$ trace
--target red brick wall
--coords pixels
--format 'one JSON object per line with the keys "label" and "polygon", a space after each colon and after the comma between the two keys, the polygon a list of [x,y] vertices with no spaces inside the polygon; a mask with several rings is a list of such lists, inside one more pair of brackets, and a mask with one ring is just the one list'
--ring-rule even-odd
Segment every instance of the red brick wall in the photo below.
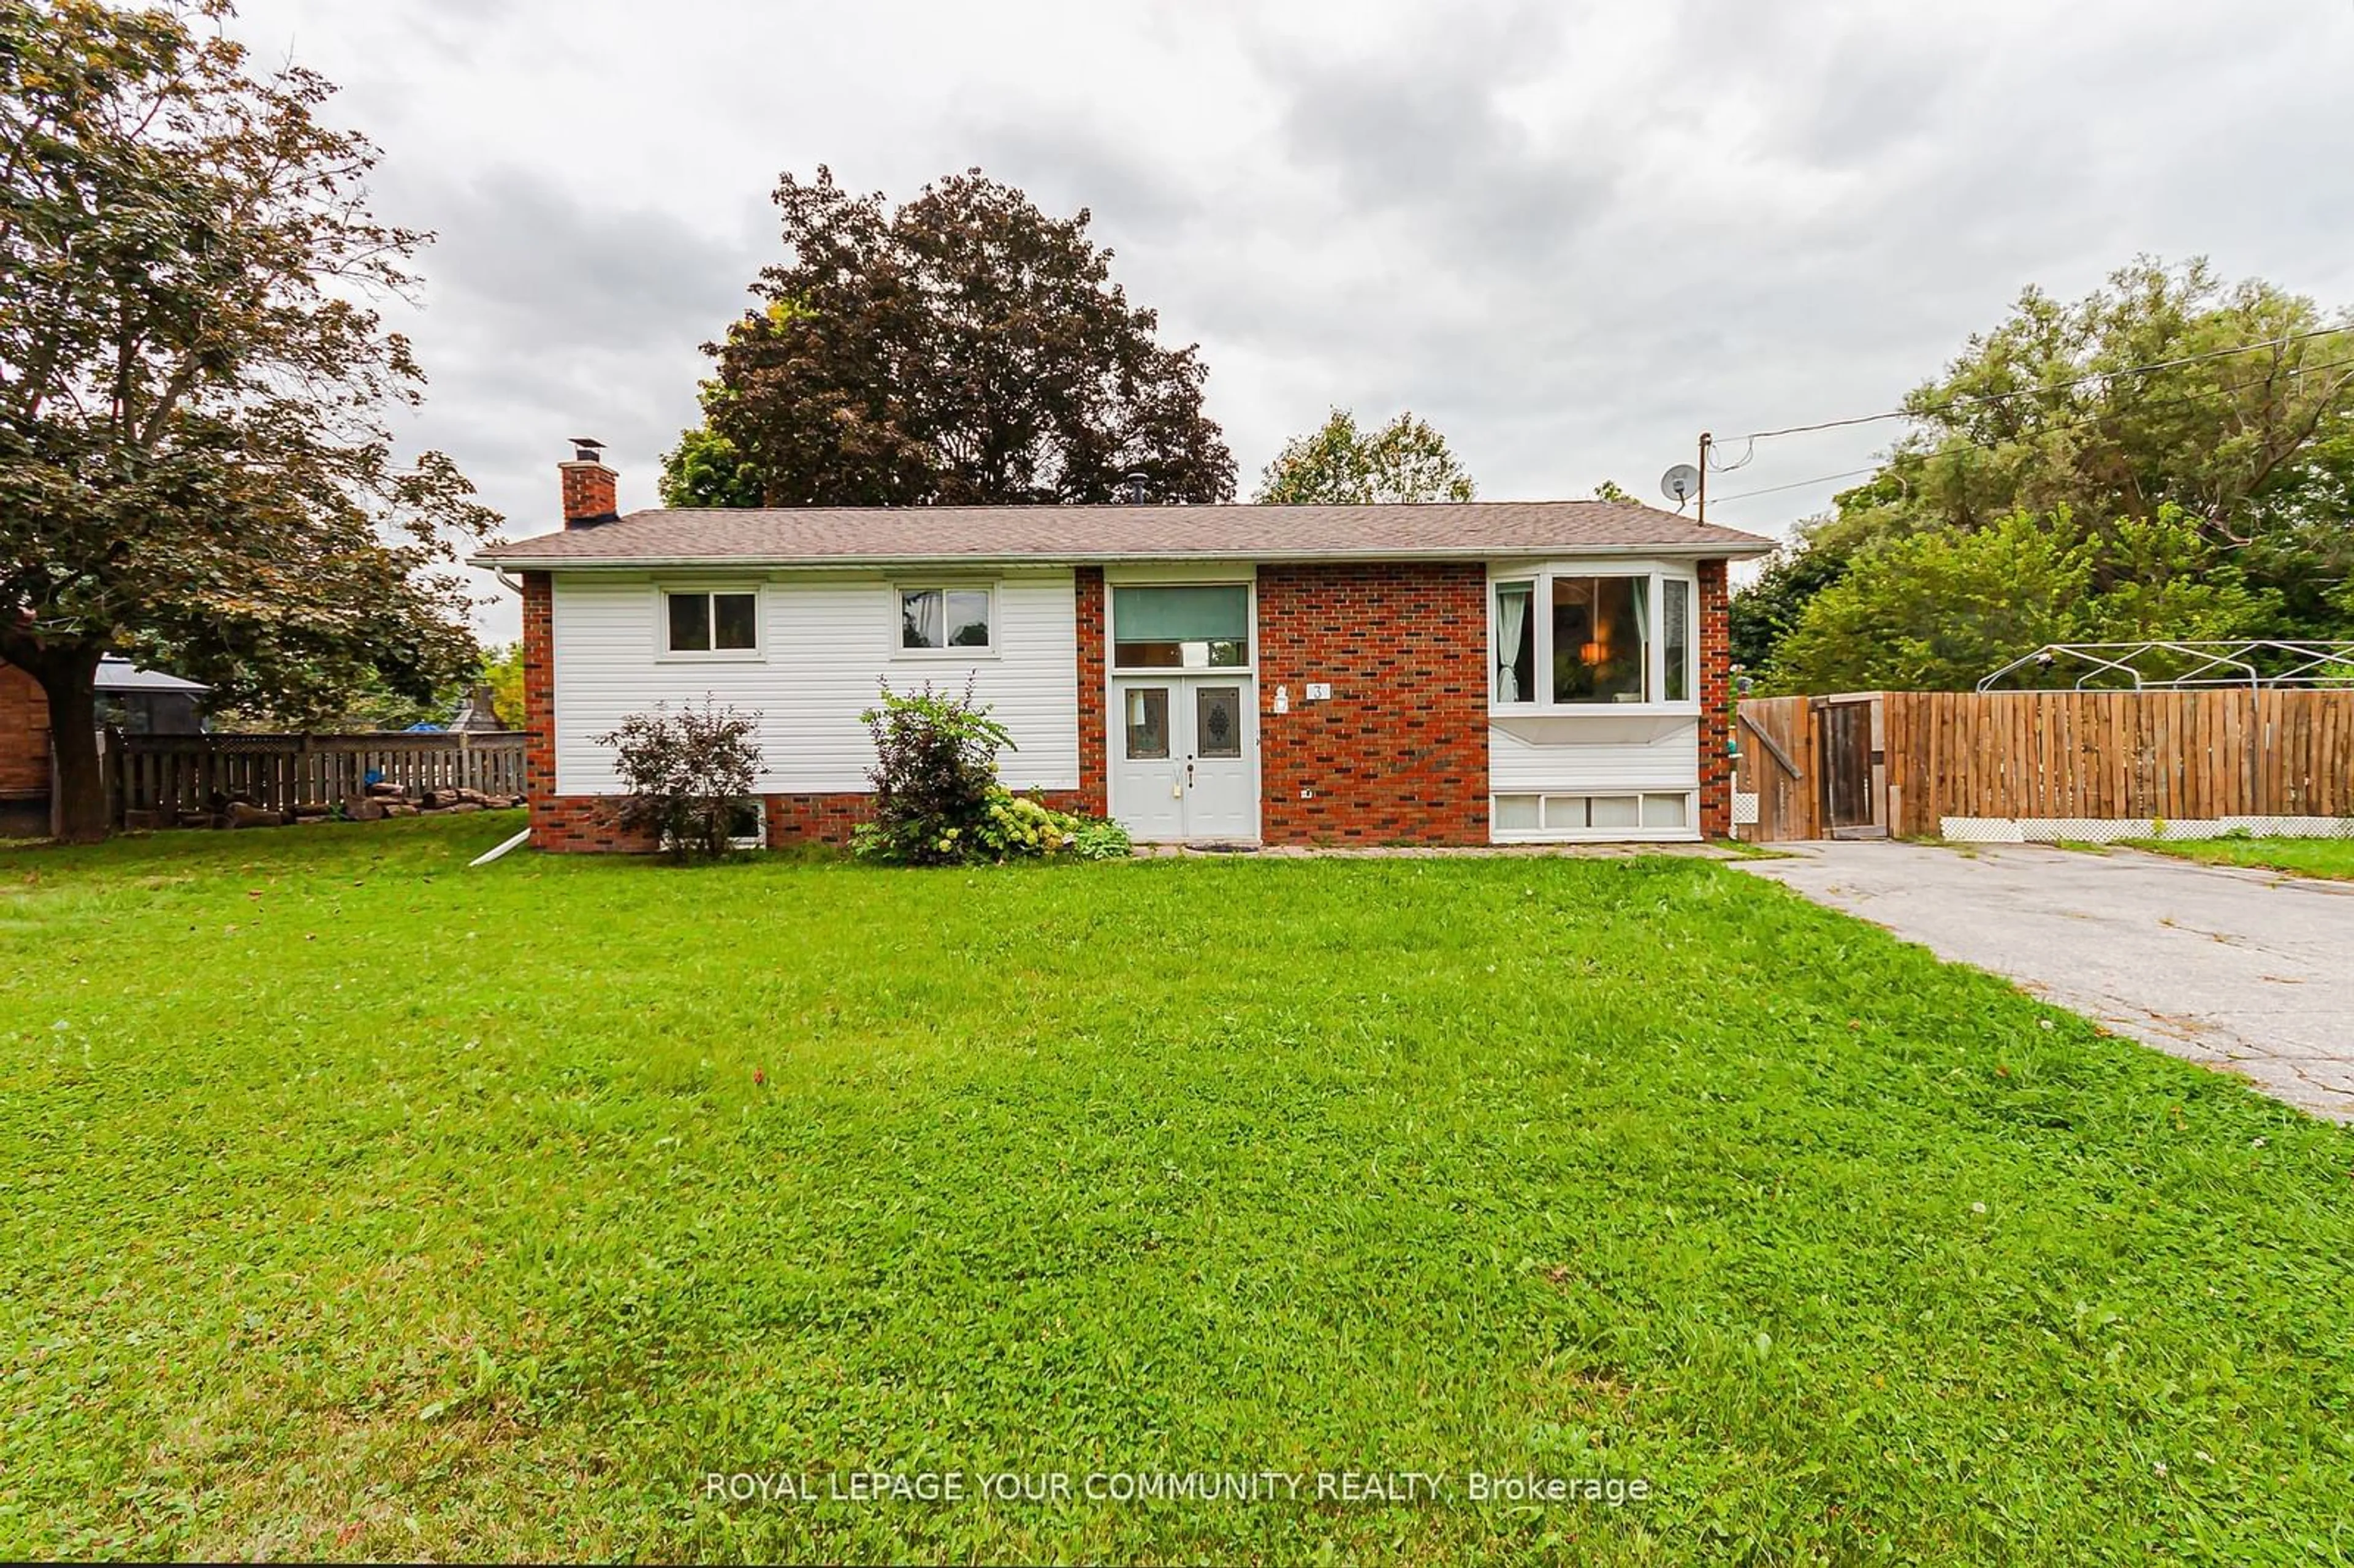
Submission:
{"label": "red brick wall", "polygon": [[47,799],[50,782],[48,715],[45,692],[27,673],[12,665],[0,662],[0,799]]}
{"label": "red brick wall", "polygon": [[1734,770],[1729,750],[1730,697],[1729,591],[1726,561],[1713,560],[1698,563],[1702,715],[1699,728],[1700,825],[1704,837],[1731,838]]}
{"label": "red brick wall", "polygon": [[[1477,562],[1269,566],[1257,577],[1263,838],[1269,842],[1484,844],[1490,838],[1485,568]],[[1311,680],[1333,684],[1331,700],[1307,704],[1303,688]],[[1290,712],[1274,712],[1276,687],[1288,687]]]}
{"label": "red brick wall", "polygon": [[1076,569],[1079,786],[1072,804],[1058,807],[1097,818],[1108,814],[1108,735],[1106,710],[1107,679],[1104,637],[1106,621],[1105,580],[1101,567],[1082,567]]}

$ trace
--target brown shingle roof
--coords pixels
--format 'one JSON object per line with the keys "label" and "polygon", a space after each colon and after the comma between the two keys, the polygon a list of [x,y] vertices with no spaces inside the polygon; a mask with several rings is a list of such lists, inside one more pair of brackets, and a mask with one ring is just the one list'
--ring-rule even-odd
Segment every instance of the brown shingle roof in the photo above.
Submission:
{"label": "brown shingle roof", "polygon": [[1153,560],[1200,557],[1242,559],[1417,558],[1649,552],[1683,556],[1750,556],[1768,551],[1773,541],[1634,503],[1567,501],[1367,505],[1150,505],[648,510],[607,523],[491,546],[475,556],[476,563],[504,567],[681,565]]}

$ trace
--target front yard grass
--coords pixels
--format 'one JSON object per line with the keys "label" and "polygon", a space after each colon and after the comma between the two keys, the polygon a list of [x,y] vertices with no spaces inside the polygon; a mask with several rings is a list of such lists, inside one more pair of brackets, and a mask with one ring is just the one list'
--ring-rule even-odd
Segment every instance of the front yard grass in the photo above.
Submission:
{"label": "front yard grass", "polygon": [[[489,815],[0,853],[0,1539],[9,1555],[1250,1561],[2343,1561],[2354,1542],[2354,1138],[1726,868],[1690,860],[1195,860],[925,873],[771,859],[706,869],[524,854],[466,870],[515,820]],[[705,1472],[1050,1471],[1443,1472],[1446,1502],[727,1502],[705,1497]],[[1464,1500],[1469,1472],[1646,1479],[1643,1502],[1507,1507]]]}
{"label": "front yard grass", "polygon": [[2132,847],[2210,863],[2273,869],[2296,875],[2331,879],[2354,880],[2354,839],[2222,837],[2211,839],[2174,841],[2136,840]]}

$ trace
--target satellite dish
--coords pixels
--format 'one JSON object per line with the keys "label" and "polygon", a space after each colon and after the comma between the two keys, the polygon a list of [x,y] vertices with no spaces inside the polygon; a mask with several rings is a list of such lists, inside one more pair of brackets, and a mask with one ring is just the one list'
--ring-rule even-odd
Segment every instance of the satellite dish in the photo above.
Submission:
{"label": "satellite dish", "polygon": [[1690,463],[1681,463],[1671,467],[1662,475],[1660,482],[1663,493],[1677,503],[1680,508],[1697,493],[1701,480],[1700,471]]}

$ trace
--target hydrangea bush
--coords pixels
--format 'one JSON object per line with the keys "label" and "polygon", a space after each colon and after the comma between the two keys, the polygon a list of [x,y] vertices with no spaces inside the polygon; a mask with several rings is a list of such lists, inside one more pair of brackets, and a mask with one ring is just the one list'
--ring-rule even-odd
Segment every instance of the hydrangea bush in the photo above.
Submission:
{"label": "hydrangea bush", "polygon": [[996,777],[999,749],[1017,749],[1008,732],[975,702],[970,682],[960,697],[937,694],[928,685],[914,694],[894,694],[885,683],[879,705],[861,715],[874,739],[877,759],[870,774],[875,795],[875,816],[854,831],[851,848],[863,858],[908,864],[956,864],[1065,854],[1092,860],[1126,857],[1131,847],[1125,831],[1111,821],[1056,810],[1036,799],[1010,792]]}

